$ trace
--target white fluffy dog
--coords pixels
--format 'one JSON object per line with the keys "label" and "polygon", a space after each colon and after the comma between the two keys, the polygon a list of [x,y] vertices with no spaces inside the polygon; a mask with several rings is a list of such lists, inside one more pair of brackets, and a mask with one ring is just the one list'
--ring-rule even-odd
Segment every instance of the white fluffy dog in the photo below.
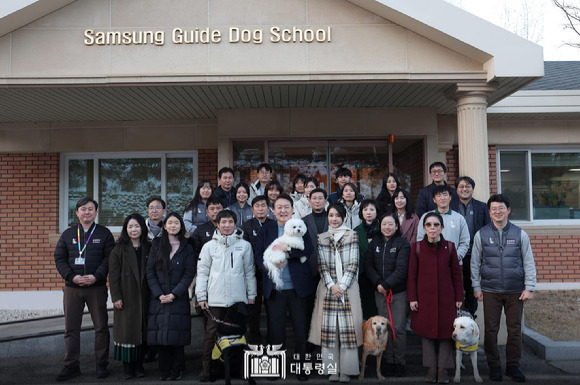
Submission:
{"label": "white fluffy dog", "polygon": [[452,338],[456,343],[456,367],[455,376],[453,380],[456,384],[460,382],[461,359],[464,353],[470,355],[471,361],[473,368],[475,382],[482,383],[483,381],[478,372],[477,359],[477,352],[479,340],[479,328],[476,322],[471,317],[463,316],[455,319],[453,326],[454,330],[452,334]]}
{"label": "white fluffy dog", "polygon": [[[273,246],[282,243],[287,244],[289,248],[304,250],[304,246],[303,235],[306,234],[307,230],[305,223],[300,219],[292,218],[287,221],[284,227],[284,234],[273,242],[266,250],[263,257],[264,264],[268,272],[268,275],[275,285],[276,289],[281,289],[283,285],[281,270],[276,267],[276,264],[285,263],[287,260],[287,251],[273,250]],[[307,258],[302,256],[300,259],[301,263],[305,262]]]}

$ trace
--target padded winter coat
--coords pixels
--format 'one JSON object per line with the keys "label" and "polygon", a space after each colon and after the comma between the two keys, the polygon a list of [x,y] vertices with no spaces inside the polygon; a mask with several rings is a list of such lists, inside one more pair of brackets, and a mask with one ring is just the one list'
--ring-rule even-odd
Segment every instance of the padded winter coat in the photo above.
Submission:
{"label": "padded winter coat", "polygon": [[243,231],[237,228],[232,235],[223,236],[218,229],[214,234],[212,240],[204,245],[201,251],[198,266],[195,293],[198,301],[207,301],[210,307],[228,307],[237,302],[248,303],[248,300],[254,300],[257,294],[254,259],[251,244],[243,239]]}
{"label": "padded winter coat", "polygon": [[[86,233],[80,227],[80,248],[86,247],[83,253],[85,260],[84,264],[75,264],[75,260],[79,255],[79,246],[78,242],[79,234],[77,225],[71,227],[63,232],[58,242],[54,252],[54,257],[57,270],[65,281],[66,286],[71,287],[82,288],[72,282],[73,278],[77,275],[88,275],[92,274],[96,279],[94,286],[105,286],[107,278],[109,255],[115,245],[114,238],[108,228],[97,224],[93,224]],[[96,226],[92,235],[90,235],[93,230],[93,226]]]}
{"label": "padded winter coat", "polygon": [[[147,337],[147,343],[151,345],[178,346],[190,345],[191,336],[191,322],[190,303],[188,288],[196,274],[196,262],[192,247],[184,237],[177,251],[171,260],[171,265],[169,269],[165,267],[159,269],[154,266],[154,258],[161,239],[154,239],[147,265],[147,279],[151,292],[148,314]],[[159,296],[173,293],[176,297],[173,302],[166,304],[160,303]]]}

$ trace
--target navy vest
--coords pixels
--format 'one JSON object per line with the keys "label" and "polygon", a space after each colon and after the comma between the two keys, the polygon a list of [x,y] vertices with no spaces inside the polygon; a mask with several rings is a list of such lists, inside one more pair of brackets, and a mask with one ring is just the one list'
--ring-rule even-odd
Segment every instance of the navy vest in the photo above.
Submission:
{"label": "navy vest", "polygon": [[509,222],[502,232],[502,237],[500,243],[499,230],[491,223],[480,230],[481,243],[483,254],[483,258],[480,270],[482,290],[491,292],[502,293],[515,293],[525,291],[524,276],[523,259],[521,251],[521,229]]}

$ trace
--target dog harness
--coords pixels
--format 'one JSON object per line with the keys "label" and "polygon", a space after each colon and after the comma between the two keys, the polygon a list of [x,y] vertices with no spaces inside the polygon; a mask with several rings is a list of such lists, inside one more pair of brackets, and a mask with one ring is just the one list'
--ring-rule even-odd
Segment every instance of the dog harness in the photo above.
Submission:
{"label": "dog harness", "polygon": [[463,352],[473,352],[478,350],[478,346],[479,344],[478,342],[473,345],[460,345],[462,344],[458,341],[456,341],[455,346],[457,350],[459,350]]}
{"label": "dog harness", "polygon": [[[373,349],[378,350],[384,351],[386,347],[386,342],[385,345],[381,346],[369,344],[367,341],[363,341],[363,346],[366,347]],[[370,324],[370,320],[367,320],[367,321],[363,323],[363,337],[366,333],[366,330],[369,328]]]}
{"label": "dog harness", "polygon": [[247,345],[245,336],[244,335],[240,336],[231,336],[221,337],[216,343],[212,351],[212,360],[220,359],[223,363],[222,352],[230,347],[241,346],[245,346]]}

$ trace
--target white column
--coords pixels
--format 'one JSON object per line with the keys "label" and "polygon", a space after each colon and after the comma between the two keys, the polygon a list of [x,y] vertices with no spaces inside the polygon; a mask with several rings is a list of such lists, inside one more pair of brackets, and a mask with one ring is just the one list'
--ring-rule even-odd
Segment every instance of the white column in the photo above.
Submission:
{"label": "white column", "polygon": [[[474,198],[486,203],[489,198],[489,188],[490,184],[488,146],[487,117],[487,98],[497,88],[497,84],[487,84],[458,84],[453,95],[457,103],[458,144],[459,164],[459,176],[470,176],[476,183]],[[498,337],[498,345],[506,345],[507,333],[505,325],[505,316],[502,311],[502,315]],[[477,322],[480,328],[481,336],[480,341],[484,340],[485,329],[483,323],[483,306],[480,302],[478,309],[478,317]]]}
{"label": "white column", "polygon": [[485,84],[458,84],[454,94],[457,105],[458,143],[459,165],[459,176],[470,176],[476,183],[474,197],[481,201],[486,202],[489,197],[489,168],[487,122],[487,98],[496,86]]}

